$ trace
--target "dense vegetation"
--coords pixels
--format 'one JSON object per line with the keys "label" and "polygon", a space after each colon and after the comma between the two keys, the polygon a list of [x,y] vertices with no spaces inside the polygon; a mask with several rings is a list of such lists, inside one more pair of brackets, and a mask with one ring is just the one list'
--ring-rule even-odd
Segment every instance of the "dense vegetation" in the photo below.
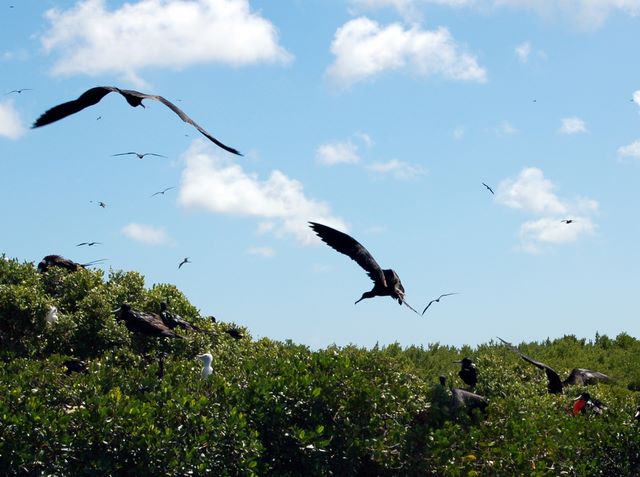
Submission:
{"label": "dense vegetation", "polygon": [[[612,339],[602,335],[589,342],[568,336],[552,341],[520,345],[523,351],[551,365],[564,377],[575,366],[599,370],[616,378],[615,383],[590,386],[589,392],[609,406],[602,416],[583,414],[575,417],[568,411],[582,387],[570,388],[565,395],[548,395],[544,374],[497,343],[460,349],[433,344],[427,348],[391,346],[371,349],[332,346],[316,352],[294,343],[252,339],[246,329],[238,341],[223,331],[230,326],[202,316],[174,286],[163,284],[145,288],[143,277],[135,272],[68,271],[55,268],[41,275],[32,264],[0,258],[0,475],[262,475],[349,476],[360,475],[509,476],[513,475],[640,476],[640,431],[632,416],[640,400],[636,393],[640,386],[639,340],[624,334]],[[160,300],[168,300],[172,310],[208,332],[182,332],[187,340],[168,340],[133,336],[111,312],[124,301],[141,310],[157,312]],[[478,393],[490,398],[487,416],[453,411],[446,390],[436,384],[439,375],[448,375],[448,382],[463,387],[452,361],[470,355],[479,367]],[[194,356],[208,350],[213,356],[214,374],[205,382]],[[67,374],[63,362],[73,356],[87,361],[90,372]],[[51,304],[59,309],[59,321],[50,324],[44,319]],[[164,378],[157,379],[159,353],[166,353]]]}

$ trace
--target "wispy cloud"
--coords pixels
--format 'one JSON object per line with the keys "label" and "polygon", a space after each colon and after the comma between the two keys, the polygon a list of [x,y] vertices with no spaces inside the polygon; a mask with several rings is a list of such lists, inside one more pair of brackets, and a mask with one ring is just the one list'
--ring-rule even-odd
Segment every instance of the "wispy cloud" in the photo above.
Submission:
{"label": "wispy cloud", "polygon": [[486,71],[479,66],[476,58],[465,51],[463,47],[457,44],[445,27],[430,31],[420,29],[417,25],[407,28],[399,23],[393,23],[385,27],[366,17],[360,17],[347,22],[336,31],[331,47],[335,59],[326,72],[328,76],[336,85],[347,87],[388,70],[408,70],[423,76],[437,75],[447,79],[482,82],[486,80]]}
{"label": "wispy cloud", "polygon": [[640,106],[640,90],[637,90],[633,93],[632,98],[634,102],[634,103]]}
{"label": "wispy cloud", "polygon": [[[522,170],[516,178],[503,180],[496,189],[496,201],[505,206],[538,216],[538,218],[527,221],[520,226],[520,235],[523,250],[530,252],[541,252],[541,245],[567,243],[576,241],[580,235],[594,230],[595,226],[590,216],[598,210],[598,202],[592,199],[580,197],[571,200],[561,199],[555,192],[555,185],[549,180],[545,178],[541,169],[530,167]],[[572,223],[568,224],[561,221],[568,218],[573,219]]]}
{"label": "wispy cloud", "polygon": [[0,137],[4,137],[10,139],[18,139],[27,132],[25,127],[22,123],[20,117],[11,100],[0,102]]}
{"label": "wispy cloud", "polygon": [[166,245],[172,243],[164,228],[155,226],[137,223],[130,223],[122,228],[122,234],[133,240],[149,245],[157,246],[158,245]]}
{"label": "wispy cloud", "polygon": [[324,144],[318,147],[316,154],[316,158],[319,163],[326,165],[349,164],[354,164],[360,162],[361,158],[358,154],[356,145],[350,141],[338,142]]}
{"label": "wispy cloud", "polygon": [[182,182],[179,192],[179,202],[183,207],[191,209],[203,209],[218,214],[252,217],[260,220],[259,233],[272,233],[278,236],[291,236],[303,244],[319,243],[317,238],[308,226],[307,221],[316,221],[347,231],[347,225],[341,218],[334,215],[328,203],[309,198],[305,195],[302,183],[288,177],[281,171],[274,169],[266,179],[259,179],[257,174],[244,171],[240,165],[229,158],[218,156],[201,141],[196,141],[184,155],[186,166],[182,174]]}
{"label": "wispy cloud", "polygon": [[94,76],[114,73],[137,83],[143,83],[139,75],[143,68],[160,68],[181,69],[195,64],[210,63],[222,63],[236,66],[261,62],[286,63],[293,57],[279,44],[277,29],[271,22],[251,10],[249,0],[143,0],[126,3],[112,10],[105,6],[105,0],[83,0],[66,10],[54,9],[48,10],[45,15],[51,26],[42,37],[42,44],[47,52],[56,52],[59,56],[53,67],[53,73],[59,75],[74,75],[78,74]]}
{"label": "wispy cloud", "polygon": [[379,174],[390,175],[396,178],[396,179],[407,180],[413,179],[425,173],[425,169],[421,165],[411,164],[397,159],[393,159],[385,162],[374,162],[366,167],[371,171]]}
{"label": "wispy cloud", "polygon": [[452,137],[457,140],[459,140],[463,138],[465,134],[465,128],[460,126],[461,127],[456,127],[452,133]]}
{"label": "wispy cloud", "polygon": [[519,60],[523,63],[527,63],[532,50],[531,48],[531,44],[529,42],[525,42],[515,47],[515,52]]}
{"label": "wispy cloud", "polygon": [[497,127],[493,128],[493,132],[499,136],[512,135],[516,134],[519,132],[517,128],[510,123],[510,122],[505,120],[501,123]]}
{"label": "wispy cloud", "polygon": [[568,117],[561,120],[562,124],[558,131],[560,134],[570,135],[574,134],[587,132],[586,126],[584,121],[577,117]]}
{"label": "wispy cloud", "polygon": [[631,157],[640,159],[640,139],[632,143],[625,146],[621,146],[617,151],[619,156],[624,157]]}
{"label": "wispy cloud", "polygon": [[275,251],[273,248],[264,246],[258,247],[259,246],[255,246],[247,248],[247,253],[251,255],[255,255],[260,256],[266,258],[270,258],[274,256],[275,256]]}

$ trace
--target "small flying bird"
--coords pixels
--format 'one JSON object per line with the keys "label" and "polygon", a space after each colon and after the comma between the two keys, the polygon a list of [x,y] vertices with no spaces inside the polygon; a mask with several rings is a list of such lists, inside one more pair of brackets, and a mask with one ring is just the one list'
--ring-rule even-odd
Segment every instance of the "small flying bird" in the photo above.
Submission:
{"label": "small flying bird", "polygon": [[163,97],[158,95],[152,95],[132,90],[121,89],[113,86],[99,86],[90,89],[81,94],[77,99],[60,104],[49,109],[38,118],[33,125],[32,128],[40,127],[57,121],[82,110],[99,102],[108,94],[112,92],[116,92],[123,96],[129,105],[133,107],[141,106],[146,107],[141,102],[145,99],[155,100],[160,102],[169,108],[185,122],[193,126],[202,134],[215,144],[231,153],[242,156],[240,152],[235,149],[228,146],[219,141],[194,121],[179,108],[174,104]]}
{"label": "small flying bird", "polygon": [[89,266],[98,264],[108,259],[101,259],[82,264],[78,263],[66,258],[59,255],[48,255],[43,258],[39,263],[37,267],[39,272],[43,273],[47,271],[51,266],[55,266],[66,269],[70,271],[77,271],[81,268],[85,268]]}
{"label": "small flying bird", "polygon": [[485,183],[483,181],[482,184],[492,193],[490,194],[494,194],[494,192],[492,188]]}
{"label": "small flying bird", "polygon": [[404,304],[417,314],[420,314],[405,301],[405,291],[399,277],[395,271],[391,269],[382,269],[365,247],[348,235],[325,225],[313,222],[309,222],[310,226],[314,231],[324,242],[337,251],[348,256],[364,269],[374,283],[374,287],[371,291],[363,293],[360,299],[355,302],[355,304],[366,298],[371,298],[377,296],[389,296],[398,301],[400,305]]}
{"label": "small flying bird", "polygon": [[184,264],[188,263],[192,263],[189,259],[189,257],[185,257],[180,263],[178,266],[179,270]]}
{"label": "small flying bird", "polygon": [[564,387],[576,385],[588,385],[598,381],[607,382],[611,381],[610,377],[602,373],[582,368],[574,368],[565,380],[561,381],[557,372],[549,366],[533,359],[521,352],[514,346],[510,343],[498,337],[511,351],[517,354],[524,360],[545,371],[548,382],[547,386],[548,392],[553,394],[562,393]]}
{"label": "small flying bird", "polygon": [[102,244],[101,242],[97,242],[93,241],[94,242],[83,242],[76,245],[77,246],[85,246],[83,245],[89,246],[93,246],[98,244]]}
{"label": "small flying bird", "polygon": [[14,93],[20,94],[21,93],[24,91],[28,91],[33,90],[30,88],[23,88],[21,89],[17,89],[10,91],[4,94],[6,95]]}
{"label": "small flying bird", "polygon": [[465,357],[460,361],[454,361],[453,364],[461,364],[461,369],[458,374],[462,381],[466,384],[472,388],[477,384],[477,370],[476,366],[470,358]]}
{"label": "small flying bird", "polygon": [[136,310],[126,303],[123,303],[118,309],[114,310],[117,319],[125,322],[127,329],[135,333],[139,333],[143,335],[157,337],[181,338],[183,337],[177,334],[163,323],[163,321],[159,315],[152,313],[148,313]]}
{"label": "small flying bird", "polygon": [[160,191],[154,193],[149,197],[153,197],[157,195],[164,195],[167,191],[177,188],[174,186],[170,187],[168,187]]}
{"label": "small flying bird", "polygon": [[574,219],[564,219],[560,221],[567,224],[570,224],[574,222]]}
{"label": "small flying bird", "polygon": [[431,305],[432,303],[437,302],[439,303],[441,298],[452,295],[459,294],[458,292],[454,292],[452,293],[448,293],[440,295],[437,299],[434,299],[430,301],[424,309],[421,315],[425,315],[424,314]]}
{"label": "small flying bird", "polygon": [[209,353],[205,353],[195,357],[203,362],[203,367],[201,372],[201,376],[206,380],[212,374],[213,370],[211,366],[212,359],[212,355]]}
{"label": "small flying bird", "polygon": [[52,305],[50,305],[47,313],[45,317],[45,321],[48,323],[52,324],[57,322],[58,320],[58,315],[57,313],[58,311],[56,307]]}
{"label": "small flying bird", "polygon": [[84,374],[88,373],[88,367],[85,362],[81,360],[76,358],[72,358],[64,361],[63,364],[67,369],[65,373],[66,375],[70,375],[75,372],[78,373],[84,373]]}
{"label": "small flying bird", "polygon": [[146,153],[130,152],[127,152],[123,153],[113,154],[112,157],[116,156],[131,155],[136,155],[139,159],[143,159],[146,156],[153,156],[166,158],[166,156],[154,153]]}
{"label": "small flying bird", "polygon": [[596,414],[600,415],[608,408],[601,401],[592,398],[588,392],[583,392],[576,398],[572,410],[574,417],[580,413],[584,413],[588,411],[592,412]]}
{"label": "small flying bird", "polygon": [[96,203],[102,208],[106,208],[107,206],[108,205],[104,202],[100,201],[95,201],[91,200],[90,203]]}

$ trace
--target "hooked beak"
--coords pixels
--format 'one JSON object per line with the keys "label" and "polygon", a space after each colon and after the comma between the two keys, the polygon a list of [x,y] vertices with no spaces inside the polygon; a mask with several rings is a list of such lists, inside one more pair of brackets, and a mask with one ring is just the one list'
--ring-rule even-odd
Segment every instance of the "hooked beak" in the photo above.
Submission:
{"label": "hooked beak", "polygon": [[362,298],[358,299],[354,304],[354,305],[358,303],[364,299]]}
{"label": "hooked beak", "polygon": [[121,307],[119,307],[116,309],[111,311],[111,313],[115,313],[114,314],[119,312],[121,311]]}

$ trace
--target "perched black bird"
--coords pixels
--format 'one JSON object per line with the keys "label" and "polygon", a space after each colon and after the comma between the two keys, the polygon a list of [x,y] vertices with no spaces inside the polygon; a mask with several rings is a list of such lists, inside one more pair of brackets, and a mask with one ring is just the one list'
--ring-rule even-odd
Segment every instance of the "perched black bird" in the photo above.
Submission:
{"label": "perched black bird", "polygon": [[85,362],[81,360],[76,358],[72,358],[64,361],[63,364],[67,369],[65,373],[66,375],[70,375],[75,372],[80,373],[88,373],[88,368]]}
{"label": "perched black bird", "polygon": [[84,246],[82,245],[93,246],[99,244],[101,244],[101,242],[97,242],[93,241],[95,242],[83,242],[76,245],[77,246]]}
{"label": "perched black bird", "polygon": [[100,201],[95,201],[91,200],[90,203],[96,203],[102,208],[106,208],[107,206],[108,205],[104,202]]}
{"label": "perched black bird", "polygon": [[54,266],[64,268],[70,271],[77,271],[82,268],[96,264],[106,260],[107,259],[101,259],[86,263],[82,264],[78,263],[66,258],[59,255],[49,255],[44,257],[38,265],[39,272],[43,273],[47,271],[49,267]]}
{"label": "perched black bird", "polygon": [[[457,388],[451,388],[451,407],[454,409],[467,409],[470,414],[474,409],[478,409],[485,413],[488,405],[488,400],[484,397],[472,392]],[[445,376],[439,376],[440,384],[444,387],[446,387],[446,380]]]}
{"label": "perched black bird", "polygon": [[374,287],[371,291],[363,293],[360,299],[355,302],[356,304],[366,298],[371,298],[377,296],[389,296],[398,301],[399,304],[404,304],[417,314],[420,314],[405,301],[405,291],[399,277],[395,271],[391,269],[382,269],[365,247],[348,235],[325,225],[313,222],[309,222],[310,226],[319,237],[332,248],[341,253],[346,255],[360,265],[367,273],[374,283]]}
{"label": "perched black bird", "polygon": [[591,412],[600,415],[608,408],[601,401],[592,398],[588,392],[583,392],[576,398],[572,410],[574,416],[580,413]]}
{"label": "perched black bird", "polygon": [[491,187],[486,184],[483,181],[482,183],[493,195],[494,193],[494,192]]}
{"label": "perched black bird", "polygon": [[164,195],[167,191],[177,188],[173,186],[171,187],[166,188],[161,191],[156,192],[151,195],[150,197],[153,197],[157,195]]}
{"label": "perched black bird", "polygon": [[[33,90],[30,88],[21,88],[23,89],[18,89],[12,90],[4,94],[6,95],[14,93],[20,94],[21,93],[24,91],[28,91]],[[11,8],[13,8],[12,6]]]}
{"label": "perched black bird", "polygon": [[432,303],[437,302],[439,303],[441,298],[453,295],[458,294],[458,292],[453,292],[455,293],[449,293],[440,295],[437,299],[434,299],[430,301],[424,309],[422,313],[423,316],[424,314],[431,305]]}
{"label": "perched black bird", "polygon": [[454,361],[453,364],[461,364],[461,369],[458,374],[464,383],[473,388],[477,383],[477,369],[475,365],[471,359],[465,356],[461,361]]}
{"label": "perched black bird", "polygon": [[522,353],[510,343],[498,337],[511,351],[519,355],[521,358],[539,368],[544,370],[548,381],[548,392],[554,394],[563,392],[563,388],[567,386],[580,385],[587,385],[598,381],[609,382],[612,378],[602,373],[582,368],[574,368],[566,379],[562,382],[556,371],[548,365],[537,361]]}
{"label": "perched black bird", "polygon": [[35,128],[50,124],[98,103],[103,97],[112,92],[116,92],[122,95],[130,106],[135,107],[140,106],[145,107],[141,102],[145,99],[157,100],[169,108],[175,113],[185,122],[192,125],[202,134],[215,144],[231,153],[238,155],[243,155],[235,149],[225,145],[219,141],[196,123],[179,108],[175,105],[163,97],[158,95],[152,95],[132,90],[126,90],[111,86],[99,86],[87,90],[76,99],[53,107],[41,115],[35,122],[31,128]]}
{"label": "perched black bird", "polygon": [[560,221],[567,224],[570,224],[574,222],[574,219],[564,219]]}
{"label": "perched black bird", "polygon": [[177,327],[180,327],[186,330],[193,330],[200,331],[199,328],[191,324],[178,315],[169,311],[167,304],[164,300],[160,304],[160,310],[161,308],[160,316],[163,322],[168,328],[173,329]]}
{"label": "perched black bird", "polygon": [[226,333],[233,338],[237,340],[241,339],[244,336],[241,331],[237,328],[232,327],[224,330],[225,334]]}
{"label": "perched black bird", "polygon": [[113,154],[112,156],[134,155],[135,155],[140,159],[142,159],[146,156],[153,156],[166,158],[166,156],[154,153],[146,153],[130,152],[127,152],[123,153]]}
{"label": "perched black bird", "polygon": [[175,338],[183,338],[177,334],[170,328],[164,324],[162,319],[159,315],[152,313],[147,313],[132,309],[130,305],[123,303],[118,309],[114,310],[117,319],[124,321],[127,329],[133,332],[148,336]]}
{"label": "perched black bird", "polygon": [[191,262],[190,262],[189,257],[185,257],[180,263],[178,266],[179,270],[184,264],[188,263],[193,263]]}

